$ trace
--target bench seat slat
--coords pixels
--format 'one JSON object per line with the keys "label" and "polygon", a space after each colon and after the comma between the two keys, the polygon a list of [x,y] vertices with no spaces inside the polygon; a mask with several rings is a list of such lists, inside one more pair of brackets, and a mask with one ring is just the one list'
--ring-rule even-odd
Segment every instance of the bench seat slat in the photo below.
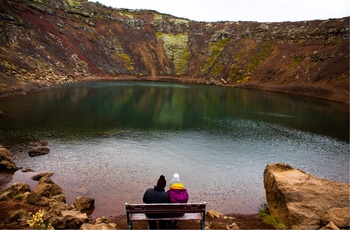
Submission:
{"label": "bench seat slat", "polygon": [[[202,220],[203,218],[201,213],[185,213],[184,216],[178,217],[163,217],[160,219],[165,220]],[[140,213],[134,213],[136,214],[131,214],[130,219],[131,221],[148,220],[158,220],[161,218],[152,218],[148,217],[144,214]]]}
{"label": "bench seat slat", "polygon": [[[200,220],[200,229],[204,230],[205,228],[206,202],[202,203],[165,203],[143,204],[125,204],[127,216],[127,225],[128,229],[132,229],[132,222],[135,221],[161,220]],[[161,215],[160,217],[147,217],[146,214],[157,214],[155,213],[162,214],[169,214],[169,217]],[[180,213],[184,213],[184,215],[179,217],[173,216],[171,215]]]}

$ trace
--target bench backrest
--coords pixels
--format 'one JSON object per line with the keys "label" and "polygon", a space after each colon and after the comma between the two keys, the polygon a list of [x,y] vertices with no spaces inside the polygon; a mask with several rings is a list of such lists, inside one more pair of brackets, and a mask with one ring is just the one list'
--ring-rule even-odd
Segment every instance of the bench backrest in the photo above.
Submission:
{"label": "bench backrest", "polygon": [[147,214],[158,213],[203,213],[205,214],[206,207],[206,203],[202,203],[160,203],[154,204],[156,203],[148,204],[129,204],[127,203],[125,204],[127,213],[143,213]]}

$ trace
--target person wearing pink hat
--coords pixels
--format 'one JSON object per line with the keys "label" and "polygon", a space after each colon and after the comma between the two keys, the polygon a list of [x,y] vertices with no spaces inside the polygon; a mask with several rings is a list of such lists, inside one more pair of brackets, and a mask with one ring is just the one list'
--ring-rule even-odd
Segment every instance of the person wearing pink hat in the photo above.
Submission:
{"label": "person wearing pink hat", "polygon": [[[177,173],[176,172],[173,176],[173,177],[170,182],[170,189],[166,192],[169,194],[169,198],[172,204],[173,203],[187,203],[189,196],[188,192],[180,181],[179,174]],[[173,214],[170,216],[177,217],[185,215],[183,214],[185,213],[180,213],[178,214]],[[178,225],[178,221],[175,221],[169,224],[173,225],[171,226],[176,226]]]}

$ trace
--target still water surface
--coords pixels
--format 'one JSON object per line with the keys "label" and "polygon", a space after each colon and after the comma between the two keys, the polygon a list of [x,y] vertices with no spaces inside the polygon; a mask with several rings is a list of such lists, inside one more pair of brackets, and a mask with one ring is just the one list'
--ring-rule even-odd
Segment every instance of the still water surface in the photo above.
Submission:
{"label": "still water surface", "polygon": [[[76,196],[87,196],[95,198],[95,209],[93,216],[106,216],[124,214],[124,202],[142,202],[143,191],[154,185],[162,173],[169,182],[174,172],[180,173],[180,178],[190,193],[190,202],[207,201],[209,209],[215,209],[224,213],[257,213],[260,206],[266,203],[263,182],[263,171],[268,163],[284,162],[320,177],[349,183],[349,111],[347,105],[259,91],[209,86],[136,82],[93,82],[67,85],[43,90],[25,95],[0,98],[0,144],[9,147],[17,146],[39,140],[49,140],[50,154],[38,157],[28,157],[27,151],[18,151],[14,158],[16,165],[38,171],[54,171],[53,180],[63,188],[68,203],[72,204]],[[30,180],[31,173],[16,172],[13,181],[24,181],[34,187],[36,182]]]}

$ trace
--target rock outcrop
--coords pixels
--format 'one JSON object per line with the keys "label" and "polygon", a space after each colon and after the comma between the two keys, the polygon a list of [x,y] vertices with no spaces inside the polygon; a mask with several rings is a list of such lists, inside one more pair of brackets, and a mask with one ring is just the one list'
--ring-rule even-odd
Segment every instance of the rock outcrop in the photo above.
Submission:
{"label": "rock outcrop", "polygon": [[[264,172],[264,183],[269,210],[272,216],[290,228],[295,229],[317,229],[331,221],[343,225],[343,220],[349,225],[349,216],[344,215],[346,219],[341,220],[334,218],[328,218],[322,217],[328,212],[334,208],[340,208],[343,210],[349,210],[350,194],[349,196],[350,185],[345,183],[335,182],[308,174],[302,170],[296,169],[284,163],[279,163],[275,164],[268,164]],[[327,222],[322,224],[322,220]]]}
{"label": "rock outcrop", "polygon": [[273,22],[269,23],[249,22],[197,22],[149,10],[138,10],[116,9],[84,0],[42,0],[38,1],[22,0],[2,0],[0,6],[0,94],[19,92],[57,84],[86,80],[92,77],[113,79],[160,80],[166,81],[170,80],[182,82],[207,82],[211,84],[230,85],[255,88],[321,98],[349,103],[349,18],[293,22]]}
{"label": "rock outcrop", "polygon": [[17,170],[18,169],[15,164],[12,160],[12,158],[13,154],[8,150],[7,149],[0,146],[0,172],[13,172]]}
{"label": "rock outcrop", "polygon": [[33,191],[32,192],[28,184],[20,183],[15,183],[10,187],[5,189],[0,192],[0,209],[1,213],[0,218],[0,228],[28,228],[28,224],[27,221],[31,219],[33,214],[34,214],[40,209],[45,210],[50,219],[49,221],[54,228],[65,229],[78,229],[83,224],[89,222],[88,216],[75,208],[74,205],[65,204],[66,198],[59,185],[55,184],[49,177],[42,177]]}

